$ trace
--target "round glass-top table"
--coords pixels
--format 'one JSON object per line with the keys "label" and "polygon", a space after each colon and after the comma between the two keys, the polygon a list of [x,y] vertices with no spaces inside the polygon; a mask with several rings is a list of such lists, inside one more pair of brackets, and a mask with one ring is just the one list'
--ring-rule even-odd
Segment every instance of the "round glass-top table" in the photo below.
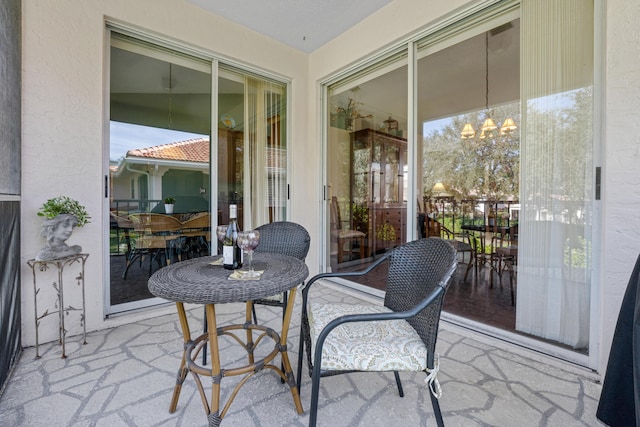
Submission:
{"label": "round glass-top table", "polygon": [[[244,378],[238,383],[224,407],[220,411],[220,385],[222,378],[227,376],[244,375],[248,377],[265,368],[275,371],[290,387],[296,409],[299,414],[304,413],[287,352],[287,336],[294,305],[296,288],[308,277],[308,268],[304,262],[296,258],[278,254],[254,253],[254,270],[263,272],[258,280],[241,280],[229,278],[233,271],[224,269],[219,262],[219,256],[198,258],[172,264],[157,271],[149,278],[148,287],[152,294],[176,303],[185,346],[170,407],[170,413],[176,410],[182,384],[189,372],[193,373],[210,426],[219,426],[239,389],[245,382]],[[254,324],[251,316],[252,300],[263,298],[290,291],[280,334],[272,328]],[[241,367],[221,368],[218,338],[222,335],[230,335],[247,350],[248,364]],[[215,304],[246,302],[245,323],[221,326],[216,324]],[[192,340],[184,303],[204,304],[208,328],[206,332]],[[256,345],[264,336],[274,340],[274,349],[263,358],[255,360],[253,352]],[[211,355],[211,366],[202,366],[196,362],[198,355],[208,343]],[[210,404],[199,375],[212,377],[212,387]],[[279,367],[271,363],[279,353],[281,357],[283,366]],[[241,339],[234,331],[244,332],[246,336]]]}

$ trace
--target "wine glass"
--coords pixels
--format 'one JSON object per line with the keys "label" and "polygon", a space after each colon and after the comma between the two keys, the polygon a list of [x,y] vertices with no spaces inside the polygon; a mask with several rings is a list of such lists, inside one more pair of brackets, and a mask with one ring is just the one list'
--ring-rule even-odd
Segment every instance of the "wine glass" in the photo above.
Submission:
{"label": "wine glass", "polygon": [[260,235],[259,231],[255,230],[248,231],[243,231],[239,232],[237,238],[237,242],[238,246],[248,254],[249,260],[249,271],[245,272],[245,277],[252,278],[259,277],[259,274],[254,271],[252,262],[253,258],[253,251],[259,244]]}
{"label": "wine glass", "polygon": [[222,252],[222,245],[226,235],[227,225],[218,225],[216,229],[216,235],[219,242],[218,249],[219,254],[223,253]]}

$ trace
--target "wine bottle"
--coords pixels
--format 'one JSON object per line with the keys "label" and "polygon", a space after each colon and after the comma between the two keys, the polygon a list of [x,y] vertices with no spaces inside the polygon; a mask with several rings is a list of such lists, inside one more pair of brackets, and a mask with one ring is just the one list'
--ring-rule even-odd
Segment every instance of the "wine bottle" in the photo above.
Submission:
{"label": "wine bottle", "polygon": [[229,222],[223,242],[223,267],[230,270],[239,269],[242,265],[242,253],[240,248],[237,243],[237,234],[239,230],[237,223],[237,204],[229,204]]}

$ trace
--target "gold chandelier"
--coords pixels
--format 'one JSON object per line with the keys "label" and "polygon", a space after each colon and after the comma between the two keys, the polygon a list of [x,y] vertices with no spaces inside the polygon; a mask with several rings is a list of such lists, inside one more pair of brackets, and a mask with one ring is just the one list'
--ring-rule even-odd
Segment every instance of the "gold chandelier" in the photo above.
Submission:
{"label": "gold chandelier", "polygon": [[[485,106],[486,118],[480,128],[480,132],[479,139],[485,139],[488,135],[492,135],[493,133],[498,127],[493,120],[488,106],[489,104],[489,84],[488,37],[489,32],[485,32]],[[500,135],[506,135],[515,130],[517,126],[512,118],[506,118],[500,128]],[[475,138],[476,132],[471,123],[466,123],[461,132],[461,138],[466,139]]]}

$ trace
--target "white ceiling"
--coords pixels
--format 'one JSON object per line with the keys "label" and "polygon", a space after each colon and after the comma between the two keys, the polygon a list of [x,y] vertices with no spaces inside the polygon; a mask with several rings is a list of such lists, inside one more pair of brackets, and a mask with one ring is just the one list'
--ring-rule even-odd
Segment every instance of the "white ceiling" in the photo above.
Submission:
{"label": "white ceiling", "polygon": [[207,10],[301,51],[310,53],[322,46],[391,2],[393,0],[230,0],[226,1],[216,0],[187,0]]}

